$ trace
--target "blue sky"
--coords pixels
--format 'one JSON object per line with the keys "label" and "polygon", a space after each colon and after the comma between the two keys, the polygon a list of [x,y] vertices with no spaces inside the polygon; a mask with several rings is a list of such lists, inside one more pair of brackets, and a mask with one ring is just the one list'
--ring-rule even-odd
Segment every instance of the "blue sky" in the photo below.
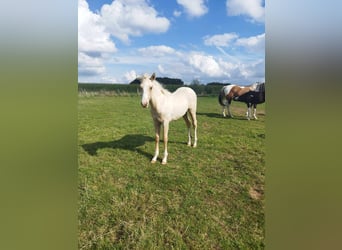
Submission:
{"label": "blue sky", "polygon": [[203,83],[218,81],[227,83],[248,84],[259,81],[265,81],[265,27],[264,23],[265,11],[263,0],[112,0],[78,0],[78,56],[79,82],[114,83],[128,83],[137,77],[146,73],[151,74],[155,72],[157,76],[181,78],[186,84],[196,79]]}

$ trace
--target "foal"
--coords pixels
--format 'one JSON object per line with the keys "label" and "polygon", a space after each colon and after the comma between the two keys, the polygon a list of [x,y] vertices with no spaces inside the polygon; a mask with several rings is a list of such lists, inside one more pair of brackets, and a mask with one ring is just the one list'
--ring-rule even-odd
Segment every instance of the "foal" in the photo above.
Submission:
{"label": "foal", "polygon": [[150,78],[146,74],[140,79],[141,83],[139,87],[143,90],[141,102],[142,107],[147,108],[150,104],[151,108],[151,114],[153,119],[155,130],[155,154],[150,162],[155,163],[159,154],[159,149],[160,129],[162,124],[164,131],[163,135],[164,143],[164,155],[162,160],[162,164],[166,164],[167,162],[168,153],[167,148],[169,124],[172,120],[176,120],[183,117],[188,128],[188,141],[187,145],[191,147],[191,124],[194,129],[194,138],[193,147],[197,147],[197,121],[196,117],[197,101],[197,97],[194,91],[188,87],[181,87],[172,93],[162,87],[156,80],[154,72]]}

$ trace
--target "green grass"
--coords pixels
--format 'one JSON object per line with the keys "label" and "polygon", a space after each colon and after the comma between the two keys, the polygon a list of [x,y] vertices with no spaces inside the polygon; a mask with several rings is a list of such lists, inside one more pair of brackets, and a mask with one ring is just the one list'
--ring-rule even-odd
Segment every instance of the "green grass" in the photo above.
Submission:
{"label": "green grass", "polygon": [[[141,108],[139,96],[114,97],[104,96],[79,96],[79,249],[264,249],[264,201],[265,153],[265,105],[258,105],[258,120],[245,120],[245,104],[237,102],[232,103],[233,118],[223,118],[216,97],[198,97],[198,148],[187,147],[187,130],[183,119],[170,123],[168,152],[169,150],[168,165],[163,165],[159,162],[151,165],[150,161],[154,152],[154,131],[150,110]],[[161,156],[164,150],[161,142]]]}

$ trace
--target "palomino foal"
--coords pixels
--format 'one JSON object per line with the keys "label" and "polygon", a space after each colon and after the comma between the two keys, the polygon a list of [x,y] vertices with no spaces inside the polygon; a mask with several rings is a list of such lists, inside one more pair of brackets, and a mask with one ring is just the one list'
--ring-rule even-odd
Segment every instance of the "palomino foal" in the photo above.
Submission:
{"label": "palomino foal", "polygon": [[140,87],[142,91],[142,96],[141,103],[142,107],[147,108],[150,104],[151,108],[151,114],[153,119],[155,130],[155,153],[151,161],[152,163],[156,163],[159,153],[159,149],[160,129],[162,124],[164,130],[163,134],[164,146],[164,153],[162,161],[162,165],[167,163],[168,152],[167,149],[169,124],[172,120],[176,120],[183,117],[188,128],[188,141],[187,145],[191,147],[191,124],[194,129],[194,138],[193,147],[197,147],[197,121],[196,117],[197,101],[197,97],[194,91],[188,87],[180,87],[175,92],[171,93],[160,85],[156,80],[154,72],[151,77],[144,75],[140,80],[141,82]]}

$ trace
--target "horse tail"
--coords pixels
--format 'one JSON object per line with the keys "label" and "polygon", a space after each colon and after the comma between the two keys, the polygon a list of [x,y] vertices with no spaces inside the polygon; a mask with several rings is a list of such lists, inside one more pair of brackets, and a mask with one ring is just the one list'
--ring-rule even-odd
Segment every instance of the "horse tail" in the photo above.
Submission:
{"label": "horse tail", "polygon": [[228,102],[225,95],[224,89],[222,88],[218,96],[218,100],[221,106],[227,106],[228,104]]}
{"label": "horse tail", "polygon": [[265,102],[265,83],[260,83],[258,87],[259,87],[258,91],[259,89],[258,101],[257,99],[258,103],[262,103]]}
{"label": "horse tail", "polygon": [[261,93],[259,98],[260,102],[260,103],[264,103],[265,101],[265,91],[264,91],[262,92]]}

